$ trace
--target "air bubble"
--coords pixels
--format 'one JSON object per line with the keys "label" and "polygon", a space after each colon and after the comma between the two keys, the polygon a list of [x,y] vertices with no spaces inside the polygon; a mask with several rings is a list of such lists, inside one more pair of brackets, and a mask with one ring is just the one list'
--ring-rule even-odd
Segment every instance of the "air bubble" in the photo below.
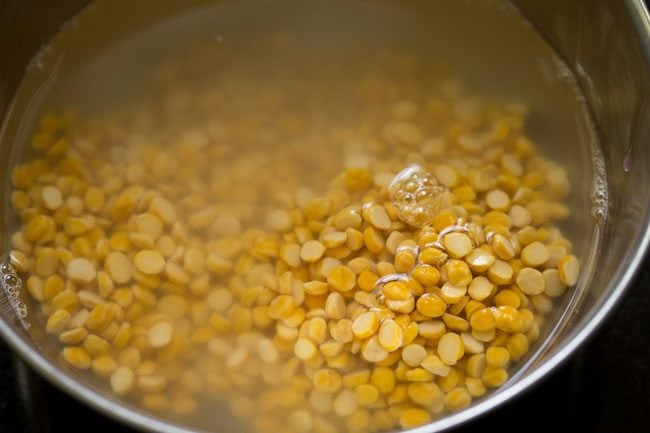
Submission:
{"label": "air bubble", "polygon": [[424,189],[421,189],[417,191],[416,196],[416,200],[419,202],[427,198],[430,193],[430,192]]}
{"label": "air bubble", "polygon": [[594,145],[593,150],[592,164],[594,172],[594,178],[592,184],[591,198],[592,204],[591,214],[598,223],[604,223],[607,217],[608,211],[608,192],[605,167],[604,161],[602,153],[598,147]]}
{"label": "air bubble", "polygon": [[0,285],[8,302],[16,316],[20,319],[21,324],[27,329],[29,328],[29,324],[24,321],[28,314],[26,305],[19,299],[21,287],[22,287],[21,280],[18,278],[16,270],[8,262],[2,262],[0,265]]}
{"label": "air bubble", "polygon": [[403,199],[404,202],[411,203],[415,203],[417,200],[415,195],[411,193],[407,192],[401,191]]}
{"label": "air bubble", "polygon": [[[17,314],[18,314],[20,318],[25,319],[27,318],[28,314],[28,310],[26,305],[22,302],[17,302],[15,306]],[[28,327],[29,327],[29,324],[24,324]]]}
{"label": "air bubble", "polygon": [[630,173],[632,170],[632,149],[630,149],[626,155],[623,162],[623,168],[626,173]]}
{"label": "air bubble", "polygon": [[436,181],[430,174],[425,174],[421,179],[421,184],[425,186],[435,186],[437,182]]}
{"label": "air bubble", "polygon": [[437,212],[451,205],[451,195],[447,187],[437,184],[432,174],[427,172],[418,164],[412,164],[400,172],[393,180],[389,186],[389,194],[391,202],[396,206],[400,219],[412,226],[421,227],[430,225]]}
{"label": "air bubble", "polygon": [[606,215],[606,211],[602,208],[594,208],[592,211],[592,215],[595,219],[600,221],[604,219]]}
{"label": "air bubble", "polygon": [[407,181],[402,188],[410,193],[416,193],[418,190],[418,185],[416,182],[412,181]]}
{"label": "air bubble", "polygon": [[13,287],[17,285],[18,284],[18,280],[16,276],[11,274],[6,274],[4,277],[4,281],[8,286]]}

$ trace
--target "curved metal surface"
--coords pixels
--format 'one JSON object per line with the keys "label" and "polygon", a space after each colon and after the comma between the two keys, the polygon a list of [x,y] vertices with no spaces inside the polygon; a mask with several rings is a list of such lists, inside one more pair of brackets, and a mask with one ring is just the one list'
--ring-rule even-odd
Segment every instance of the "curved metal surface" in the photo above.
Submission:
{"label": "curved metal surface", "polygon": [[[508,387],[471,406],[463,411],[409,431],[413,433],[425,433],[442,430],[462,424],[510,400],[536,384],[560,365],[601,326],[625,293],[641,264],[650,243],[650,215],[647,196],[638,196],[636,227],[622,227],[622,230],[636,230],[633,237],[634,241],[625,246],[625,254],[616,259],[617,267],[610,273],[602,294],[580,319],[576,321],[574,329],[562,337],[562,343],[551,351],[549,355],[519,380]],[[66,392],[104,414],[134,427],[154,432],[175,433],[186,433],[199,431],[161,420],[83,384],[69,373],[47,359],[36,345],[19,333],[15,326],[2,317],[0,321],[0,336],[36,370],[48,380]],[[624,4],[633,24],[632,31],[640,49],[643,71],[647,74],[650,69],[650,18],[641,0],[627,0]],[[643,98],[647,97],[647,92],[638,96],[636,103],[642,105],[633,107],[638,118],[630,120],[628,140],[630,146],[642,149],[642,143],[637,140],[645,132],[650,137],[650,108]],[[627,143],[612,144],[611,140],[619,138],[615,135],[607,136],[613,130],[609,129],[604,145],[605,154],[608,165],[620,163],[619,171],[624,171],[622,162],[630,150],[618,148]],[[597,88],[590,89],[587,80],[578,73],[578,78],[589,100],[597,124],[603,101],[601,97],[606,95],[596,93],[589,95],[590,91],[598,92]],[[523,0],[517,3],[536,26],[536,18],[542,20],[544,11],[535,9],[534,3],[543,4],[535,1]],[[638,167],[632,167],[632,175],[640,176],[639,171],[646,170],[650,158],[635,158]],[[559,47],[559,51],[566,56],[571,66],[575,66],[570,56],[576,54],[566,47]],[[614,210],[622,210],[617,206],[626,204],[625,199],[633,196],[623,196],[620,202],[614,204]],[[622,175],[614,175],[614,183],[630,181]],[[553,43],[552,30],[541,28],[542,32]],[[597,2],[580,1],[587,8]],[[604,247],[616,246],[615,239]],[[642,184],[648,180],[644,178],[638,181]],[[546,4],[554,4],[558,2],[542,2]],[[598,0],[599,4],[608,3]],[[626,216],[624,211],[619,216]]]}

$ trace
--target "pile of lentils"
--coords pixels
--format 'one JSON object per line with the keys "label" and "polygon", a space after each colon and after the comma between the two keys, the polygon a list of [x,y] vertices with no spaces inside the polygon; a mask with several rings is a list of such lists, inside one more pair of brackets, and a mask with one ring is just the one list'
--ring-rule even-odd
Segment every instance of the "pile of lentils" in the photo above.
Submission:
{"label": "pile of lentils", "polygon": [[[578,279],[579,263],[556,223],[569,217],[569,209],[560,202],[570,190],[565,169],[542,156],[524,132],[525,109],[521,105],[484,102],[465,96],[457,83],[448,82],[437,92],[421,93],[405,77],[398,83],[377,76],[352,85],[359,111],[372,113],[353,127],[337,128],[303,120],[287,105],[262,93],[246,116],[224,104],[213,105],[224,96],[214,89],[192,89],[192,75],[177,63],[163,65],[155,77],[171,97],[163,104],[140,105],[124,112],[84,120],[70,113],[44,115],[31,141],[31,156],[13,168],[11,201],[17,217],[10,260],[25,279],[31,302],[30,319],[39,323],[59,342],[62,360],[73,369],[86,370],[106,380],[113,392],[151,411],[187,418],[222,404],[257,432],[297,433],[372,432],[419,426],[451,411],[457,411],[508,381],[510,368],[528,353],[555,302]],[[319,193],[304,186],[313,176],[322,180]],[[302,88],[284,98],[303,98]]]}

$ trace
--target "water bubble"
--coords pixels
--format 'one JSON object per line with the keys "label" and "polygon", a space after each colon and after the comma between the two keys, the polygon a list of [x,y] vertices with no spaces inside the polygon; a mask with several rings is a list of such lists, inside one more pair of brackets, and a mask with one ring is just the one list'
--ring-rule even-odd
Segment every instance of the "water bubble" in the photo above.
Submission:
{"label": "water bubble", "polygon": [[432,186],[436,185],[437,182],[435,180],[431,175],[427,173],[421,179],[421,184],[424,186]]}
{"label": "water bubble", "polygon": [[600,207],[597,207],[592,210],[592,215],[596,220],[601,221],[605,219],[606,215],[606,210]]}
{"label": "water bubble", "polygon": [[626,173],[630,173],[632,170],[632,150],[630,149],[626,155],[623,162],[623,168]]}
{"label": "water bubble", "polygon": [[27,329],[29,328],[29,324],[23,321],[28,315],[27,307],[19,298],[22,285],[15,269],[8,262],[0,263],[0,286],[3,290],[5,297],[3,301],[7,301],[16,315],[20,320],[23,326]]}
{"label": "water bubble", "polygon": [[594,178],[592,184],[591,198],[592,200],[592,207],[591,212],[593,217],[598,223],[602,223],[606,220],[608,212],[608,190],[604,159],[601,150],[596,146],[592,146],[592,165],[594,173]]}
{"label": "water bubble", "polygon": [[418,185],[417,183],[412,181],[409,181],[404,184],[403,189],[411,193],[413,193],[417,191],[418,189]]}
{"label": "water bubble", "polygon": [[393,180],[389,186],[389,197],[398,210],[398,215],[404,222],[417,227],[423,227],[431,224],[436,213],[452,204],[449,189],[441,185],[436,185],[435,179],[432,174],[427,172],[417,164],[412,164],[400,172]]}
{"label": "water bubble", "polygon": [[404,195],[404,201],[407,203],[415,203],[416,201],[416,196],[412,193],[405,192]]}
{"label": "water bubble", "polygon": [[28,314],[27,306],[22,302],[17,302],[15,306],[17,312],[19,316],[23,319],[27,318]]}
{"label": "water bubble", "polygon": [[17,285],[18,284],[18,280],[16,276],[11,274],[6,274],[4,277],[4,281],[8,286],[13,287]]}
{"label": "water bubble", "polygon": [[431,192],[425,189],[421,189],[417,191],[416,196],[416,200],[419,202],[425,199],[429,196]]}

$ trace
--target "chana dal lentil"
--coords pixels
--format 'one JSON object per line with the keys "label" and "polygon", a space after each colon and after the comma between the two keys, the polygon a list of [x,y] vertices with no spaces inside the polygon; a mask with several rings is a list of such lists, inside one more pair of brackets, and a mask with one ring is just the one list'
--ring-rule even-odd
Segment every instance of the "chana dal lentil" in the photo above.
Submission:
{"label": "chana dal lentil", "polygon": [[[103,379],[117,395],[132,399],[150,411],[190,415],[203,405],[220,400],[257,432],[382,431],[419,426],[446,413],[460,410],[507,381],[512,367],[528,353],[557,298],[578,281],[580,264],[556,223],[570,216],[564,200],[570,188],[565,168],[544,157],[525,132],[526,106],[473,99],[461,93],[458,83],[447,81],[432,94],[414,91],[414,80],[392,81],[371,76],[351,86],[364,115],[358,126],[327,129],[301,119],[285,105],[279,93],[259,96],[260,110],[244,115],[234,107],[221,107],[216,119],[210,108],[223,99],[219,91],[192,93],[186,82],[193,79],[178,58],[160,65],[152,74],[158,85],[175,89],[172,100],[88,118],[68,112],[44,114],[31,140],[33,156],[13,168],[11,202],[21,226],[12,236],[11,263],[25,276],[29,295],[41,306],[47,332],[60,341],[61,357],[74,369],[87,370]],[[319,189],[306,189],[300,182],[306,176],[318,176]],[[385,66],[404,68],[404,58],[389,56]],[[276,147],[263,155],[255,139]],[[187,112],[190,100],[197,101],[195,111]],[[314,145],[296,146],[297,139]]]}

